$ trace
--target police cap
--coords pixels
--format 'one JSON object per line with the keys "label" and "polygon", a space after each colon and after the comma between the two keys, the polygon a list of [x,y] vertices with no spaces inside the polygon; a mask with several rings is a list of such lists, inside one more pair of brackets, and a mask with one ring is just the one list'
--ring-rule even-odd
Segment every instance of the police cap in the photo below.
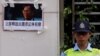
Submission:
{"label": "police cap", "polygon": [[90,32],[91,31],[91,27],[90,26],[89,21],[83,20],[84,21],[78,20],[80,21],[77,21],[74,25],[72,30],[76,32]]}

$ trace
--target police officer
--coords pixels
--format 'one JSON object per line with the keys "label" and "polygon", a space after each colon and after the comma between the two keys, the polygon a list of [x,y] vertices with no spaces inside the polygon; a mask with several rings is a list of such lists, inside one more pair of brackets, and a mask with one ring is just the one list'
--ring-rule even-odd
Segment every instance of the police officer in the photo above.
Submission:
{"label": "police officer", "polygon": [[82,20],[84,21],[80,20],[76,22],[73,27],[73,34],[72,32],[73,38],[74,38],[76,42],[74,47],[67,50],[63,53],[62,52],[61,56],[100,56],[100,50],[96,49],[97,48],[92,48],[91,45],[92,44],[88,42],[90,41],[88,41],[91,35],[92,34],[91,29],[89,22],[90,21]]}

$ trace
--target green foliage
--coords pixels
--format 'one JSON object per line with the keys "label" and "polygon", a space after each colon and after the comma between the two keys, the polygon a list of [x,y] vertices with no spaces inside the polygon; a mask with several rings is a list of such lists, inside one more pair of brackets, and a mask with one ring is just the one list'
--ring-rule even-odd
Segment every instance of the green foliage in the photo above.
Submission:
{"label": "green foliage", "polygon": [[66,7],[64,10],[64,17],[72,13],[72,9],[70,7]]}
{"label": "green foliage", "polygon": [[79,18],[77,19],[82,20],[88,20],[89,22],[89,18],[85,16],[84,15],[83,13],[85,12],[81,11],[79,13]]}

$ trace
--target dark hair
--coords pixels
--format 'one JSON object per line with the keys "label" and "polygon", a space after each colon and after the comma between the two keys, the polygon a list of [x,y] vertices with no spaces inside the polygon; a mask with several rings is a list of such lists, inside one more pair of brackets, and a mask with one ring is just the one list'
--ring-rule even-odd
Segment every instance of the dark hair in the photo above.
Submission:
{"label": "dark hair", "polygon": [[26,6],[30,6],[31,11],[34,11],[35,9],[34,4],[24,4],[22,7],[23,10]]}

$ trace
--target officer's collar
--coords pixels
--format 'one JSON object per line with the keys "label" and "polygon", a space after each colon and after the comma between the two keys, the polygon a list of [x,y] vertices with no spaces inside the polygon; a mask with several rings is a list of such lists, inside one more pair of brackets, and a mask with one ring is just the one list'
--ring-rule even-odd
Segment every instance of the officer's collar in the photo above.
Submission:
{"label": "officer's collar", "polygon": [[[91,51],[92,51],[92,48],[90,43],[88,43],[88,45],[86,49],[86,50]],[[75,51],[80,50],[80,49],[77,44],[76,42],[74,48]]]}

